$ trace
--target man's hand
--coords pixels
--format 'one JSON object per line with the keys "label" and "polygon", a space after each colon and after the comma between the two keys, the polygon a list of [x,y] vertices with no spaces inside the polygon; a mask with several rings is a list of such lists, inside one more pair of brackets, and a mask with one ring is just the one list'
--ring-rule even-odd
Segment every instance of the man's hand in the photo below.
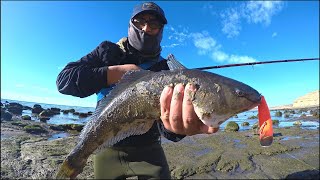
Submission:
{"label": "man's hand", "polygon": [[174,133],[183,135],[187,135],[204,134],[204,133],[209,134],[217,132],[218,128],[209,127],[202,123],[203,122],[199,119],[194,110],[190,94],[196,92],[195,86],[191,84],[187,84],[185,88],[182,84],[177,84],[174,88],[169,86],[165,87],[162,93],[160,98],[161,114],[161,119],[163,123],[165,128]]}
{"label": "man's hand", "polygon": [[123,65],[118,65],[110,66],[108,67],[107,76],[107,84],[109,85],[117,83],[127,71],[134,70],[139,70],[140,68],[139,66],[132,64],[127,64]]}

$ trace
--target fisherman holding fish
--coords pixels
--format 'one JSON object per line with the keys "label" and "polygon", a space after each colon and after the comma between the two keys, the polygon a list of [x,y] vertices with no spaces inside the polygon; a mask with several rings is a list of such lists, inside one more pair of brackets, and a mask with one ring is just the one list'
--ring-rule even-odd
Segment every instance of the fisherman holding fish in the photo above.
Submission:
{"label": "fisherman holding fish", "polygon": [[[103,42],[91,52],[77,61],[68,63],[59,74],[56,81],[59,92],[65,94],[83,98],[91,95],[97,93],[97,107],[127,71],[143,69],[153,71],[169,70],[167,60],[161,57],[161,50],[160,43],[162,39],[164,26],[168,23],[163,10],[158,5],[152,2],[147,2],[137,5],[134,9],[129,23],[128,36],[119,40],[116,44],[109,41]],[[180,141],[187,135],[191,135],[205,133],[209,134],[215,132],[219,129],[204,125],[199,119],[195,112],[189,95],[196,91],[196,87],[191,84],[177,84],[174,86],[168,86],[164,88],[160,97],[161,118],[154,122],[151,128],[147,133],[140,135],[133,135],[116,143],[110,147],[106,147],[94,156],[94,176],[98,179],[114,179],[125,178],[134,176],[140,178],[170,179],[170,173],[166,158],[161,146],[160,135],[174,142]]]}

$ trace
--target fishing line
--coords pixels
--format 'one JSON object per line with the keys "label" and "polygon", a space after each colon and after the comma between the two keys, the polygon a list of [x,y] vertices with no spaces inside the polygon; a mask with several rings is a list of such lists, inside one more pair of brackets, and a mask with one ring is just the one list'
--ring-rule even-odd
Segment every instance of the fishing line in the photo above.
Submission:
{"label": "fishing line", "polygon": [[310,165],[303,161],[298,159],[294,156],[288,153],[288,152],[284,152],[295,159],[300,162],[310,167],[314,170],[318,171],[319,173],[319,170]]}

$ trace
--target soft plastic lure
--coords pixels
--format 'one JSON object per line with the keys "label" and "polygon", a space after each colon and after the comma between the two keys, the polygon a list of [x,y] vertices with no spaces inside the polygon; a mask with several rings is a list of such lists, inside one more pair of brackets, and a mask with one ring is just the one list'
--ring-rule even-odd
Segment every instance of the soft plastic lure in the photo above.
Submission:
{"label": "soft plastic lure", "polygon": [[261,96],[261,102],[258,106],[259,128],[260,126],[259,132],[260,138],[259,136],[261,146],[269,146],[272,144],[273,140],[273,127],[269,109],[264,97],[265,96]]}

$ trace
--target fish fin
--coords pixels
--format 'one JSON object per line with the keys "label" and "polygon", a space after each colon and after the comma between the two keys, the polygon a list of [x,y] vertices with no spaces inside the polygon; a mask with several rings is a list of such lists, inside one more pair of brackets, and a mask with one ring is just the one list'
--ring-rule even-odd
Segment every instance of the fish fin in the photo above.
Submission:
{"label": "fish fin", "polygon": [[261,102],[258,106],[259,125],[260,129],[259,130],[260,138],[259,136],[260,142],[260,144],[263,146],[269,146],[272,144],[273,140],[273,127],[269,109],[264,97],[265,96],[261,96]]}
{"label": "fish fin", "polygon": [[[154,122],[154,119],[137,119],[133,121],[135,123],[131,123],[123,126],[121,127],[125,127],[120,131],[113,137],[112,138],[105,142],[96,149],[94,153],[99,153],[99,152],[107,147],[110,147],[122,140],[130,136],[136,135],[140,135],[145,133],[149,131],[152,126]],[[132,128],[133,127],[135,128]]]}
{"label": "fish fin", "polygon": [[71,179],[76,177],[80,172],[73,168],[70,164],[67,158],[60,167],[60,168],[57,174],[56,175],[56,179],[66,179],[71,178]]}
{"label": "fish fin", "polygon": [[139,79],[149,74],[150,74],[154,73],[152,71],[144,70],[133,70],[125,73],[122,78],[113,88],[110,92],[110,93],[100,100],[99,104],[96,108],[90,119],[86,124],[81,132],[80,137],[82,139],[83,139],[85,135],[92,125],[96,123],[108,104],[116,97],[122,92],[128,88],[132,84]]}
{"label": "fish fin", "polygon": [[177,60],[176,59],[173,54],[169,54],[167,58],[167,63],[168,65],[170,70],[181,69],[188,69],[184,66]]}

